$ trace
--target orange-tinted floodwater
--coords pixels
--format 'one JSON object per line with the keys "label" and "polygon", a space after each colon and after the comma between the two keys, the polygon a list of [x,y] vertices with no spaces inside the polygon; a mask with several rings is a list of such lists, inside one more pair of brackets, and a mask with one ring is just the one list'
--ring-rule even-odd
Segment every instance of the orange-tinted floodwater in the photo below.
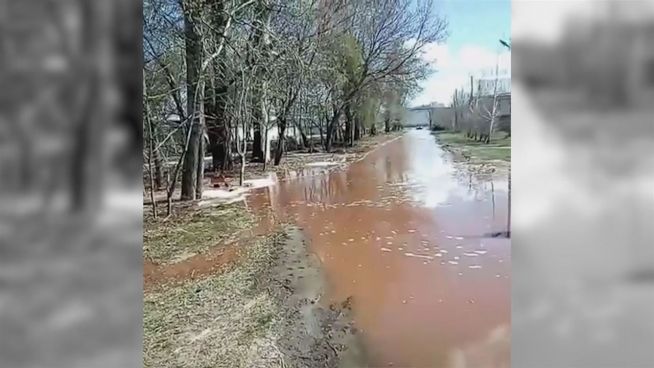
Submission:
{"label": "orange-tinted floodwater", "polygon": [[442,149],[428,131],[411,130],[401,137],[378,148],[345,169],[327,172],[312,171],[255,191],[247,199],[248,206],[261,215],[262,223],[288,221],[302,227],[313,251],[321,259],[329,287],[323,300],[338,301],[351,297],[355,323],[363,343],[369,367],[456,367],[479,368],[510,367],[510,240],[502,238],[485,238],[484,234],[507,230],[507,175],[498,173],[483,177],[469,173],[464,165],[454,164],[450,154]]}

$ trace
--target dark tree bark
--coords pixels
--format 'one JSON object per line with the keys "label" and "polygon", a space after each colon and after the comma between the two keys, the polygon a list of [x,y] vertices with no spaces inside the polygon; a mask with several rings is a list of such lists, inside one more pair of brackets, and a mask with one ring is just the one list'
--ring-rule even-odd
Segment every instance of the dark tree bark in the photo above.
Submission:
{"label": "dark tree bark", "polygon": [[355,142],[361,138],[361,119],[358,117],[355,118],[355,123],[354,136],[353,138]]}
{"label": "dark tree bark", "polygon": [[325,140],[325,149],[327,152],[331,152],[333,141],[335,137],[336,129],[342,113],[342,110],[338,109],[334,111],[334,114],[328,123],[327,130]]}
{"label": "dark tree bark", "polygon": [[197,111],[195,97],[199,81],[199,74],[201,66],[201,55],[202,51],[200,34],[196,28],[196,20],[197,5],[191,0],[183,0],[184,12],[184,23],[186,50],[185,56],[187,69],[186,73],[187,81],[187,114],[191,122],[191,131],[190,139],[184,161],[181,188],[181,200],[192,200],[196,199],[197,183],[197,177],[199,160],[203,160],[199,152],[201,147],[202,133],[201,120]]}
{"label": "dark tree bark", "polygon": [[164,183],[163,176],[163,171],[162,167],[163,165],[159,149],[155,149],[153,153],[154,169],[155,176],[154,179],[155,186],[156,190],[160,190],[164,186],[163,181]]}
{"label": "dark tree bark", "polygon": [[351,109],[351,105],[348,103],[345,108],[346,124],[344,143],[352,147],[354,143],[354,134],[355,126],[354,128],[355,121]]}
{"label": "dark tree bark", "polygon": [[274,165],[277,166],[281,163],[282,156],[285,151],[285,133],[287,125],[286,118],[279,120],[278,125],[279,133],[278,131],[279,136],[276,150],[274,160]]}
{"label": "dark tree bark", "polygon": [[263,162],[264,158],[263,145],[262,141],[263,137],[261,130],[261,124],[257,122],[258,123],[253,123],[253,130],[254,130],[253,134],[252,157],[252,162]]}

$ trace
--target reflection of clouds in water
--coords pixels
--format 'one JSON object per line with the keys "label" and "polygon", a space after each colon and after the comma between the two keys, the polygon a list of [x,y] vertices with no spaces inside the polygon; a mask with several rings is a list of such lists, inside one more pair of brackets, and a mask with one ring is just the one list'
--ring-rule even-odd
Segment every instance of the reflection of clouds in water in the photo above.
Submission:
{"label": "reflection of clouds in water", "polygon": [[[511,331],[509,325],[502,324],[490,330],[487,336],[483,339],[462,349],[455,350],[449,357],[448,367],[455,368],[480,367],[486,366],[487,362],[500,362],[510,355],[511,335]],[[504,367],[508,368],[508,366],[497,365],[493,367],[499,368]]]}
{"label": "reflection of clouds in water", "polygon": [[[434,208],[446,205],[453,200],[462,201],[472,201],[490,198],[492,189],[496,192],[506,192],[508,187],[508,180],[492,178],[494,184],[491,188],[491,179],[472,175],[467,170],[465,165],[456,165],[452,162],[451,155],[435,144],[416,145],[409,147],[409,161],[408,180],[402,184],[407,190],[412,200],[428,208]],[[417,139],[433,142],[435,138],[431,135],[421,135]],[[414,131],[407,134],[420,134]]]}

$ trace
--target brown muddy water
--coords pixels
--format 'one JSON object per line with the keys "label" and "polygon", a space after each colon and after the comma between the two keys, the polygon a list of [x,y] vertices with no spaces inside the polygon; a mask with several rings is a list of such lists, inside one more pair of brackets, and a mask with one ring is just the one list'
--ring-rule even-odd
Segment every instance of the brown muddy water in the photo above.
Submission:
{"label": "brown muddy water", "polygon": [[302,227],[313,251],[322,262],[328,285],[328,295],[322,298],[325,303],[341,301],[351,296],[355,324],[363,343],[368,366],[383,367],[508,367],[510,360],[510,239],[483,238],[485,233],[507,230],[507,176],[480,177],[468,172],[465,166],[453,163],[450,154],[442,149],[428,131],[411,130],[405,135],[378,148],[345,169],[322,172],[316,169],[295,175],[270,187],[257,189],[246,199],[247,205],[260,217],[259,230],[283,221],[293,222]]}

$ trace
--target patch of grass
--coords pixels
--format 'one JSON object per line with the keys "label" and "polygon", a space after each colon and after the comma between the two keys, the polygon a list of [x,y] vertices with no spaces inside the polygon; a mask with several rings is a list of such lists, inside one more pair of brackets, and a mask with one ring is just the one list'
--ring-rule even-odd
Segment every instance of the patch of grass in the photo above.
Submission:
{"label": "patch of grass", "polygon": [[143,247],[144,257],[154,262],[165,263],[172,261],[181,256],[202,253],[219,243],[229,240],[239,232],[249,227],[253,222],[252,215],[239,205],[234,204],[199,210],[187,210],[171,218],[155,220],[149,218],[144,221],[144,243]]}
{"label": "patch of grass", "polygon": [[445,147],[450,149],[473,162],[483,163],[489,161],[497,160],[510,162],[511,158],[511,137],[507,137],[505,133],[497,133],[493,135],[491,142],[487,144],[467,138],[464,133],[452,132],[438,132],[434,134],[437,138]]}
{"label": "patch of grass", "polygon": [[277,235],[266,239],[260,238],[248,247],[246,256],[242,264],[226,273],[198,281],[189,281],[185,284],[145,294],[144,299],[144,367],[168,368],[177,367],[282,367],[282,354],[274,344],[281,334],[281,308],[267,289],[266,281],[261,278],[273,261],[281,236]]}

